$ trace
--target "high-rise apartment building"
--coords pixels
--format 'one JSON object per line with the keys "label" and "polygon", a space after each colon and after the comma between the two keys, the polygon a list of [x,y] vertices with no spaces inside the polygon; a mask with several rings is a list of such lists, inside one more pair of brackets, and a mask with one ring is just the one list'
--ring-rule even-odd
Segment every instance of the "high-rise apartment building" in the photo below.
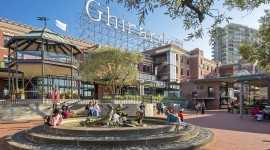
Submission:
{"label": "high-rise apartment building", "polygon": [[245,41],[249,42],[253,42],[257,40],[255,36],[257,32],[257,30],[248,27],[243,25],[237,24],[229,24],[224,27],[219,29],[222,30],[223,28],[223,35],[215,39],[213,45],[212,50],[213,55],[212,56],[214,61],[219,61],[223,63],[221,64],[228,64],[237,63],[240,58],[241,60],[241,57],[238,52],[238,48],[241,43],[241,42]]}

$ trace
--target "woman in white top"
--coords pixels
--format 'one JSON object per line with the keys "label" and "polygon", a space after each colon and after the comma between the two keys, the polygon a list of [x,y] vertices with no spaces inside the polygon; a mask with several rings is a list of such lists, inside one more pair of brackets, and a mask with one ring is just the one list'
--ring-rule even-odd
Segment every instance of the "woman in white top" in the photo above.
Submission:
{"label": "woman in white top", "polygon": [[98,117],[99,117],[100,107],[98,106],[98,102],[96,100],[94,103],[94,107],[93,116]]}

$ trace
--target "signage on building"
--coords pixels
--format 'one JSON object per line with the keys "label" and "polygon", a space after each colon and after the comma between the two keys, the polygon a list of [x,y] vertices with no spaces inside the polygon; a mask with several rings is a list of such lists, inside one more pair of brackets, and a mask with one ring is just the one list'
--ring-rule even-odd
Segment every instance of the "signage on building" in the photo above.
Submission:
{"label": "signage on building", "polygon": [[123,19],[119,19],[118,17],[111,14],[111,9],[108,7],[106,7],[106,11],[101,9],[101,4],[95,0],[88,0],[86,4],[86,13],[90,19],[91,18],[93,21],[97,22],[101,22],[103,17],[107,18],[106,19],[106,25],[110,27],[114,28],[123,32],[127,32],[129,34],[133,34],[137,35],[141,38],[151,42],[153,42],[154,39],[157,39],[159,43],[160,43],[164,44],[165,42],[164,35],[160,35],[160,36],[153,32],[148,31],[142,27],[138,26]]}

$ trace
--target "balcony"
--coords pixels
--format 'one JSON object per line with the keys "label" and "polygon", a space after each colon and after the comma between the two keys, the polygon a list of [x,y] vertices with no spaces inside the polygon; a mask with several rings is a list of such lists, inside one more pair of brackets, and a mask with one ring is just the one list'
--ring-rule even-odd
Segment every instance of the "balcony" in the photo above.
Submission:
{"label": "balcony", "polygon": [[156,81],[156,77],[157,76],[148,74],[140,73],[139,76],[140,81],[141,80],[152,81]]}
{"label": "balcony", "polygon": [[168,78],[168,76],[162,76],[162,80],[167,80]]}
{"label": "balcony", "polygon": [[[44,52],[44,60],[56,62],[68,64],[71,64],[71,56],[70,56],[59,54],[47,52]],[[42,60],[42,55],[41,51],[18,51],[17,54],[17,59],[20,60]],[[79,64],[78,60],[74,57],[73,58],[73,65],[77,67],[79,66]],[[12,53],[11,56],[11,57],[16,54],[14,53]]]}

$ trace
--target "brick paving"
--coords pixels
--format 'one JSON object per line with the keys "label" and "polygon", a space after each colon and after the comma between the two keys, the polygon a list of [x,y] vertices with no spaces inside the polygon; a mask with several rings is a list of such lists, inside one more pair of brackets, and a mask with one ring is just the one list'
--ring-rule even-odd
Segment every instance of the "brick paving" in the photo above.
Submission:
{"label": "brick paving", "polygon": [[[190,123],[198,126],[207,128],[214,132],[215,136],[215,139],[213,143],[204,150],[270,150],[270,122],[262,122],[253,120],[251,116],[244,115],[242,119],[239,114],[235,114],[229,113],[229,114],[224,110],[212,110],[214,111],[206,110],[206,114],[202,115],[203,114],[195,115],[195,111],[191,111],[187,110],[188,111],[184,111],[184,122]],[[166,117],[163,115],[156,115],[160,117]]]}
{"label": "brick paving", "polygon": [[[184,110],[184,121],[190,123],[203,127],[207,128],[214,132],[215,136],[215,139],[213,143],[204,150],[270,150],[270,122],[259,122],[251,119],[251,117],[246,115],[242,118],[239,117],[239,114],[229,114],[225,111],[221,110],[211,111],[206,111],[206,114],[202,115],[203,114],[196,115],[194,111]],[[0,128],[0,149],[5,150],[3,143],[6,136],[15,132],[40,124],[42,124],[42,120],[31,120],[29,121],[1,121]],[[165,115],[155,115],[161,117],[165,117]]]}
{"label": "brick paving", "polygon": [[5,146],[4,145],[4,141],[7,136],[14,133],[19,131],[22,130],[38,125],[43,123],[43,120],[25,120],[23,121],[0,121],[0,149],[3,150],[7,150]]}

